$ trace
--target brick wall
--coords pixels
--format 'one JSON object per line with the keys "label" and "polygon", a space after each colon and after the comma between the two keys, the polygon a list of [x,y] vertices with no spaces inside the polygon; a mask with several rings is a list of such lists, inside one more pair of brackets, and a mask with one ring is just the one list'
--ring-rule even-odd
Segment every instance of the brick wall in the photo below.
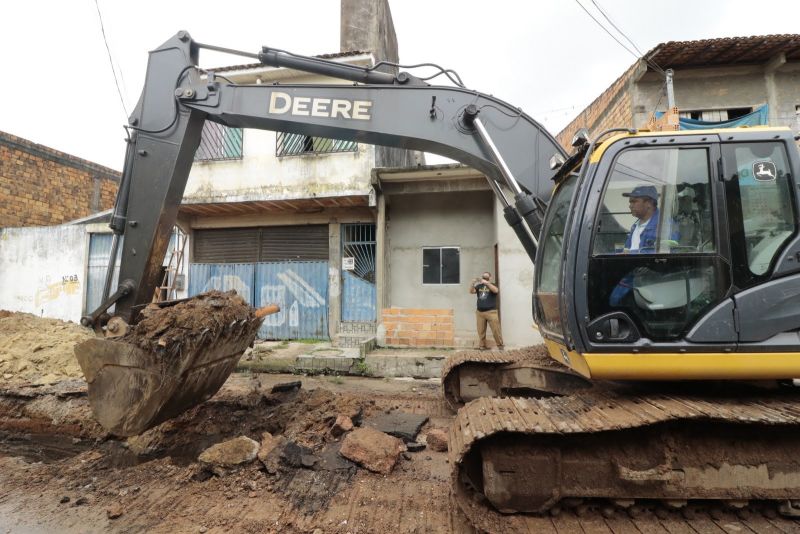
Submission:
{"label": "brick wall", "polygon": [[58,151],[0,131],[0,227],[45,226],[59,224],[113,207],[121,173],[108,168]]}
{"label": "brick wall", "polygon": [[382,323],[386,330],[385,343],[390,346],[419,347],[454,347],[454,316],[453,309],[384,308],[382,312]]}
{"label": "brick wall", "polygon": [[639,66],[638,62],[633,65],[596,99],[556,136],[557,140],[568,152],[572,150],[570,142],[575,133],[581,128],[587,128],[591,138],[609,128],[626,127],[633,127],[633,113],[631,95],[634,74]]}

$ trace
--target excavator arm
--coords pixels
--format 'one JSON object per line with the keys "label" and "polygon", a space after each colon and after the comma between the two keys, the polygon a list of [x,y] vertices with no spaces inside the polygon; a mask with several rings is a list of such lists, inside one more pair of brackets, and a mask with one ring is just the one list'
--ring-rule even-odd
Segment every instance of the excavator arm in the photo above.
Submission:
{"label": "excavator arm", "polygon": [[[115,235],[124,235],[118,290],[109,298],[108,282],[101,307],[82,321],[88,326],[95,323],[104,311],[116,303],[115,315],[130,323],[136,322],[138,311],[151,300],[205,120],[232,127],[265,129],[436,153],[456,160],[483,172],[505,208],[505,216],[533,261],[543,212],[551,190],[549,159],[563,151],[553,137],[528,115],[497,98],[459,87],[432,86],[406,73],[395,74],[264,48],[260,54],[250,54],[199,44],[182,31],[150,54],[144,90],[129,123],[130,136],[121,185],[111,223]],[[196,67],[201,48],[232,52],[258,59],[264,65],[289,68],[349,80],[355,84],[237,84]],[[509,200],[497,184],[503,184],[515,195]]]}
{"label": "excavator arm", "polygon": [[[234,369],[243,351],[253,342],[261,321],[258,312],[241,319],[212,321],[215,331],[180,325],[181,340],[160,335],[161,327],[148,331],[149,323],[176,324],[174,317],[141,313],[152,298],[204,124],[207,119],[230,127],[264,129],[430,152],[453,158],[484,173],[503,206],[504,215],[534,262],[538,235],[551,187],[550,158],[564,155],[557,142],[530,117],[499,99],[460,87],[431,86],[408,73],[392,73],[301,56],[266,48],[256,55],[199,44],[182,31],[150,54],[144,89],[127,128],[130,133],[121,183],[110,224],[114,234],[102,304],[80,322],[102,333],[104,324],[107,339],[93,339],[76,346],[75,353],[89,385],[89,400],[97,420],[111,433],[133,436],[213,396]],[[354,82],[350,84],[238,84],[197,67],[199,52],[203,48],[235,53],[258,60],[263,65],[288,68]],[[163,303],[162,313],[178,315],[180,305],[193,306],[204,299],[179,304]],[[118,287],[111,293],[113,266],[122,245]],[[113,318],[106,312],[114,305]]]}

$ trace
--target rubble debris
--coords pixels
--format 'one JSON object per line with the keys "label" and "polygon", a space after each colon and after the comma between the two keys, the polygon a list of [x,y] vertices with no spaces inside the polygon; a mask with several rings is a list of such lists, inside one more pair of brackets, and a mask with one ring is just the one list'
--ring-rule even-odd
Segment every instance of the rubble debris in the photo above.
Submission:
{"label": "rubble debris", "polygon": [[281,458],[285,464],[294,467],[311,468],[319,461],[318,457],[314,455],[311,449],[290,441],[283,448],[281,454]]}
{"label": "rubble debris", "polygon": [[272,451],[278,446],[283,444],[283,438],[277,437],[273,437],[270,432],[263,432],[262,438],[258,452],[257,457],[260,461],[264,462]]}
{"label": "rubble debris", "polygon": [[433,450],[439,452],[446,452],[448,449],[448,438],[446,430],[435,428],[428,431],[426,438],[427,445]]}
{"label": "rubble debris", "polygon": [[62,496],[59,502],[61,504],[65,504],[70,502],[70,497],[66,496]]}
{"label": "rubble debris", "polygon": [[352,420],[347,416],[339,414],[331,428],[331,434],[336,438],[340,437],[347,432],[351,431],[354,427]]}
{"label": "rubble debris", "polygon": [[259,443],[245,436],[239,436],[239,437],[214,445],[201,453],[198,459],[202,463],[218,467],[231,467],[251,462],[256,458],[260,447]]}
{"label": "rubble debris", "polygon": [[294,381],[285,383],[281,383],[274,385],[271,389],[271,393],[294,391],[299,390],[302,386],[302,382],[298,380],[299,381]]}
{"label": "rubble debris", "polygon": [[422,426],[428,421],[428,416],[402,412],[398,411],[394,411],[389,414],[380,414],[365,420],[365,425],[376,429],[387,434],[400,438],[405,442],[414,442]]}
{"label": "rubble debris", "polygon": [[122,516],[124,512],[122,505],[119,503],[114,503],[106,508],[106,515],[108,519],[116,519]]}
{"label": "rubble debris", "polygon": [[418,452],[423,450],[426,448],[426,444],[414,441],[415,442],[410,442],[406,443],[407,450],[410,452]]}
{"label": "rubble debris", "polygon": [[400,454],[406,450],[402,440],[370,427],[363,427],[350,432],[342,443],[340,454],[371,471],[389,475],[397,462]]}

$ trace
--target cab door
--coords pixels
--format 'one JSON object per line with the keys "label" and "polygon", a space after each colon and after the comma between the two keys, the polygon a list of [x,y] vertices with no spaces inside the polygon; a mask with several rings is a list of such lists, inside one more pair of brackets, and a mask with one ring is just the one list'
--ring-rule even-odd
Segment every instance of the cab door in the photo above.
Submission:
{"label": "cab door", "polygon": [[[574,280],[575,323],[586,352],[598,352],[636,349],[659,351],[682,343],[687,333],[698,320],[729,296],[731,289],[731,266],[724,206],[724,192],[718,173],[720,154],[716,136],[653,136],[629,138],[615,142],[604,152],[593,176],[588,178],[582,202],[585,207],[576,249]],[[735,330],[714,342],[718,345],[735,344]]]}

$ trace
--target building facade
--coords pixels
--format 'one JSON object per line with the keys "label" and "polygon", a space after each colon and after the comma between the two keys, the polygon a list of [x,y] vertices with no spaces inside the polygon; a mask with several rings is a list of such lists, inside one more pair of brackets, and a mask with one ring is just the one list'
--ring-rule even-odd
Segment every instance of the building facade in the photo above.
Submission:
{"label": "building facade", "polygon": [[121,175],[113,170],[102,166],[4,132],[0,132],[0,227],[46,226],[59,224],[110,208],[113,204]]}
{"label": "building facade", "polygon": [[666,112],[668,104],[664,89],[665,77],[647,63],[675,71],[673,81],[675,104],[682,118],[713,122],[730,121],[761,110],[760,124],[789,127],[800,133],[800,34],[727,38],[661,43],[629,68],[557,135],[558,141],[567,149],[573,135],[581,128],[588,128],[591,138],[607,129],[616,127],[645,128],[653,112]]}

